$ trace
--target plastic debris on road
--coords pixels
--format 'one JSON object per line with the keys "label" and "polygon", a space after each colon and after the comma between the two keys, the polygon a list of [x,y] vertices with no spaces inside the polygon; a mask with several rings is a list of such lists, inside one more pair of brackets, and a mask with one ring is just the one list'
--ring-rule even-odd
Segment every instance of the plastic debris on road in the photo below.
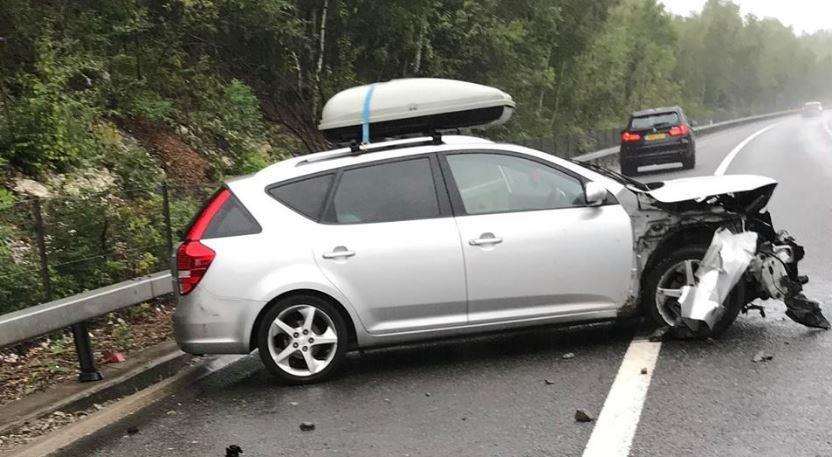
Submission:
{"label": "plastic debris on road", "polygon": [[697,330],[702,322],[711,330],[725,310],[722,304],[745,272],[755,255],[758,233],[748,231],[735,234],[724,227],[716,231],[709,247],[702,261],[695,272],[698,282],[695,286],[683,286],[680,298],[682,321],[693,330]]}

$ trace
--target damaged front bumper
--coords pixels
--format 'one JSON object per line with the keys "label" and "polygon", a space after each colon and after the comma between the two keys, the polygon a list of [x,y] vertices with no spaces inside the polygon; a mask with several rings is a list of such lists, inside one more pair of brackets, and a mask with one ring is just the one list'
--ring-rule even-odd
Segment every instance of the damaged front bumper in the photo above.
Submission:
{"label": "damaged front bumper", "polygon": [[803,257],[803,249],[787,232],[781,232],[774,241],[760,241],[758,233],[751,231],[732,232],[724,227],[716,231],[706,254],[695,273],[696,284],[683,286],[678,300],[681,306],[681,320],[677,325],[684,324],[691,332],[700,333],[704,327],[711,330],[726,311],[724,304],[729,295],[739,282],[744,280],[747,301],[743,310],[758,309],[764,317],[763,306],[750,304],[755,298],[780,300],[787,306],[786,315],[794,321],[809,327],[827,329],[831,326],[822,314],[818,303],[808,299],[802,292],[802,287],[809,279],[797,275],[797,262]]}

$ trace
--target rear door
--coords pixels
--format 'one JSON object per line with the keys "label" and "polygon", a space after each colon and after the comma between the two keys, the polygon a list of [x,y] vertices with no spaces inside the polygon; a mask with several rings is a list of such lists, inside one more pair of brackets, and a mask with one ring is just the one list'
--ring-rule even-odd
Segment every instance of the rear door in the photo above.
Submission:
{"label": "rear door", "polygon": [[314,257],[325,275],[350,301],[370,333],[379,334],[414,331],[445,327],[465,323],[467,319],[464,265],[458,232],[451,213],[447,192],[437,179],[439,168],[435,155],[424,155],[362,165],[341,170],[335,179],[335,185],[324,211],[324,217],[314,237]]}
{"label": "rear door", "polygon": [[630,219],[621,206],[613,201],[600,207],[588,207],[585,202],[583,182],[580,177],[531,157],[508,152],[476,152],[450,153],[444,156],[443,166],[446,170],[465,258],[469,304],[469,322],[473,324],[555,316],[574,317],[607,312],[606,318],[612,316],[628,295],[633,257]]}

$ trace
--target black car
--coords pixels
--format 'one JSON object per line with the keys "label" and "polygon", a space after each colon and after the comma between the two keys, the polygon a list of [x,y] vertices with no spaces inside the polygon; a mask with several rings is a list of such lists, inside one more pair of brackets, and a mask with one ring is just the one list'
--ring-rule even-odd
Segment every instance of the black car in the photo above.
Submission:
{"label": "black car", "polygon": [[681,162],[685,169],[692,169],[695,165],[695,139],[693,133],[681,107],[671,107],[650,109],[632,113],[626,129],[621,134],[620,158],[621,172],[626,175],[635,175],[638,171],[638,167],[646,165],[672,163]]}

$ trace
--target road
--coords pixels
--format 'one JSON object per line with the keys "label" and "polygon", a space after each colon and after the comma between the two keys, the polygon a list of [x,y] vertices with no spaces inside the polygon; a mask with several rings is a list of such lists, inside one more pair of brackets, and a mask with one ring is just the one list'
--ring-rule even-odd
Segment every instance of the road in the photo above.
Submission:
{"label": "road", "polygon": [[[598,416],[636,329],[633,324],[617,323],[562,329],[546,329],[373,351],[352,355],[346,375],[328,383],[303,387],[276,386],[253,356],[209,377],[187,390],[81,441],[62,455],[150,456],[154,455],[221,456],[228,445],[238,444],[247,456],[363,455],[580,456],[596,424],[574,422],[577,407]],[[767,317],[744,315],[718,342],[674,341],[663,343],[630,448],[631,456],[832,456],[832,333],[807,329],[785,318],[781,304],[767,303]],[[770,205],[776,226],[789,229],[808,248],[802,271],[813,279],[807,287],[808,296],[823,301],[825,314],[832,318],[832,249],[829,238],[832,218],[832,115],[828,111],[824,122],[793,117],[748,125],[699,138],[697,168],[690,171],[662,171],[641,177],[648,181],[714,173],[727,153],[752,134],[769,125],[778,124],[746,145],[728,166],[727,174],[752,173],[770,176],[781,182]],[[751,359],[761,349],[775,356],[770,362],[753,363]],[[314,422],[317,428],[309,433],[298,430],[300,421]],[[139,433],[126,433],[135,426]]]}

